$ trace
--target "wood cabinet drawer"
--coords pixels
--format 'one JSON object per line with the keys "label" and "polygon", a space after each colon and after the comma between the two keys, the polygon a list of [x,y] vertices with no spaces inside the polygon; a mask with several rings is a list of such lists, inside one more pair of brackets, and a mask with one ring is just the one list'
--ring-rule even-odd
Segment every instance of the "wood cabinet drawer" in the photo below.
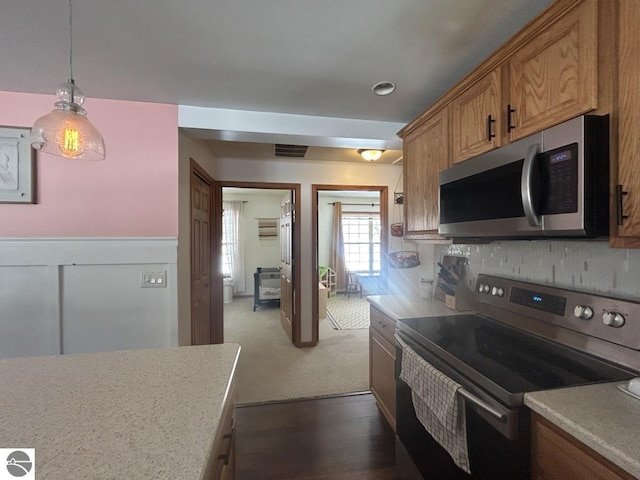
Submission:
{"label": "wood cabinet drawer", "polygon": [[372,307],[370,307],[370,326],[375,330],[392,345],[395,345],[395,340],[394,336],[396,327],[396,321],[388,317]]}

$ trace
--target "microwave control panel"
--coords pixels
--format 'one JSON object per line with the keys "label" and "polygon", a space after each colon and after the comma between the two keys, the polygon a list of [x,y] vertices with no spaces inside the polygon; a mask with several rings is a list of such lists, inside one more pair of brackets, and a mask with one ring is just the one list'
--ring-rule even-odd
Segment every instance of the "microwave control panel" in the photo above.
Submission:
{"label": "microwave control panel", "polygon": [[541,194],[542,203],[540,210],[541,215],[557,214],[577,212],[578,208],[578,144],[575,143],[541,153],[539,158],[542,195]]}

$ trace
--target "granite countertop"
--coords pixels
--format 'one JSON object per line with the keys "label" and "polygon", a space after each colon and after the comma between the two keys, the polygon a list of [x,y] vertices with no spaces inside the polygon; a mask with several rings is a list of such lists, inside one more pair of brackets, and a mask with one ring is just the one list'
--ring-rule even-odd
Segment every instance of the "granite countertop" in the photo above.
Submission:
{"label": "granite countertop", "polygon": [[627,382],[615,382],[529,393],[525,394],[524,401],[525,405],[626,471],[640,479],[640,442],[637,437],[640,426],[640,401],[620,391],[616,386]]}
{"label": "granite countertop", "polygon": [[152,478],[193,479],[202,478],[212,447],[224,405],[230,390],[240,349],[237,344],[214,345],[125,351],[89,354],[19,358],[0,361],[0,384],[2,388],[0,399],[0,448],[35,448],[36,477],[50,480],[98,478],[148,479]]}
{"label": "granite countertop", "polygon": [[448,308],[443,302],[436,300],[408,300],[401,297],[390,295],[373,295],[367,297],[367,300],[376,308],[388,316],[396,320],[407,318],[432,317],[438,316],[459,314],[460,312]]}

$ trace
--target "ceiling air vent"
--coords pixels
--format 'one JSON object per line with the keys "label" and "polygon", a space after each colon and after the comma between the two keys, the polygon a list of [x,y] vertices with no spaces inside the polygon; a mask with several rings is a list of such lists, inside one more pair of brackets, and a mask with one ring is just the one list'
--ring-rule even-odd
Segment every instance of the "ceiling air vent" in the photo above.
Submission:
{"label": "ceiling air vent", "polygon": [[275,157],[298,158],[304,158],[305,155],[308,148],[308,146],[293,145],[285,144],[275,144]]}

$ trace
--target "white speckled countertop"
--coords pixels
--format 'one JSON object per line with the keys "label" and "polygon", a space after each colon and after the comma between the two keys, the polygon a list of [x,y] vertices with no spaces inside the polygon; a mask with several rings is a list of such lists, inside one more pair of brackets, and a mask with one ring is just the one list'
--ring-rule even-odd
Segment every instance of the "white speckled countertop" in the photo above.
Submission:
{"label": "white speckled countertop", "polygon": [[626,382],[616,382],[530,393],[525,394],[524,401],[525,405],[626,471],[640,479],[640,438],[638,434],[640,426],[640,401],[620,391],[617,386]]}
{"label": "white speckled countertop", "polygon": [[74,355],[20,358],[0,361],[0,448],[35,448],[36,477],[49,480],[100,478],[105,479],[201,479],[208,460],[234,374],[240,347],[234,344],[215,345]]}
{"label": "white speckled countertop", "polygon": [[396,320],[407,318],[430,317],[448,315],[453,315],[461,313],[448,308],[444,303],[438,300],[415,300],[407,300],[401,297],[389,295],[375,295],[366,297],[373,306],[388,316]]}

